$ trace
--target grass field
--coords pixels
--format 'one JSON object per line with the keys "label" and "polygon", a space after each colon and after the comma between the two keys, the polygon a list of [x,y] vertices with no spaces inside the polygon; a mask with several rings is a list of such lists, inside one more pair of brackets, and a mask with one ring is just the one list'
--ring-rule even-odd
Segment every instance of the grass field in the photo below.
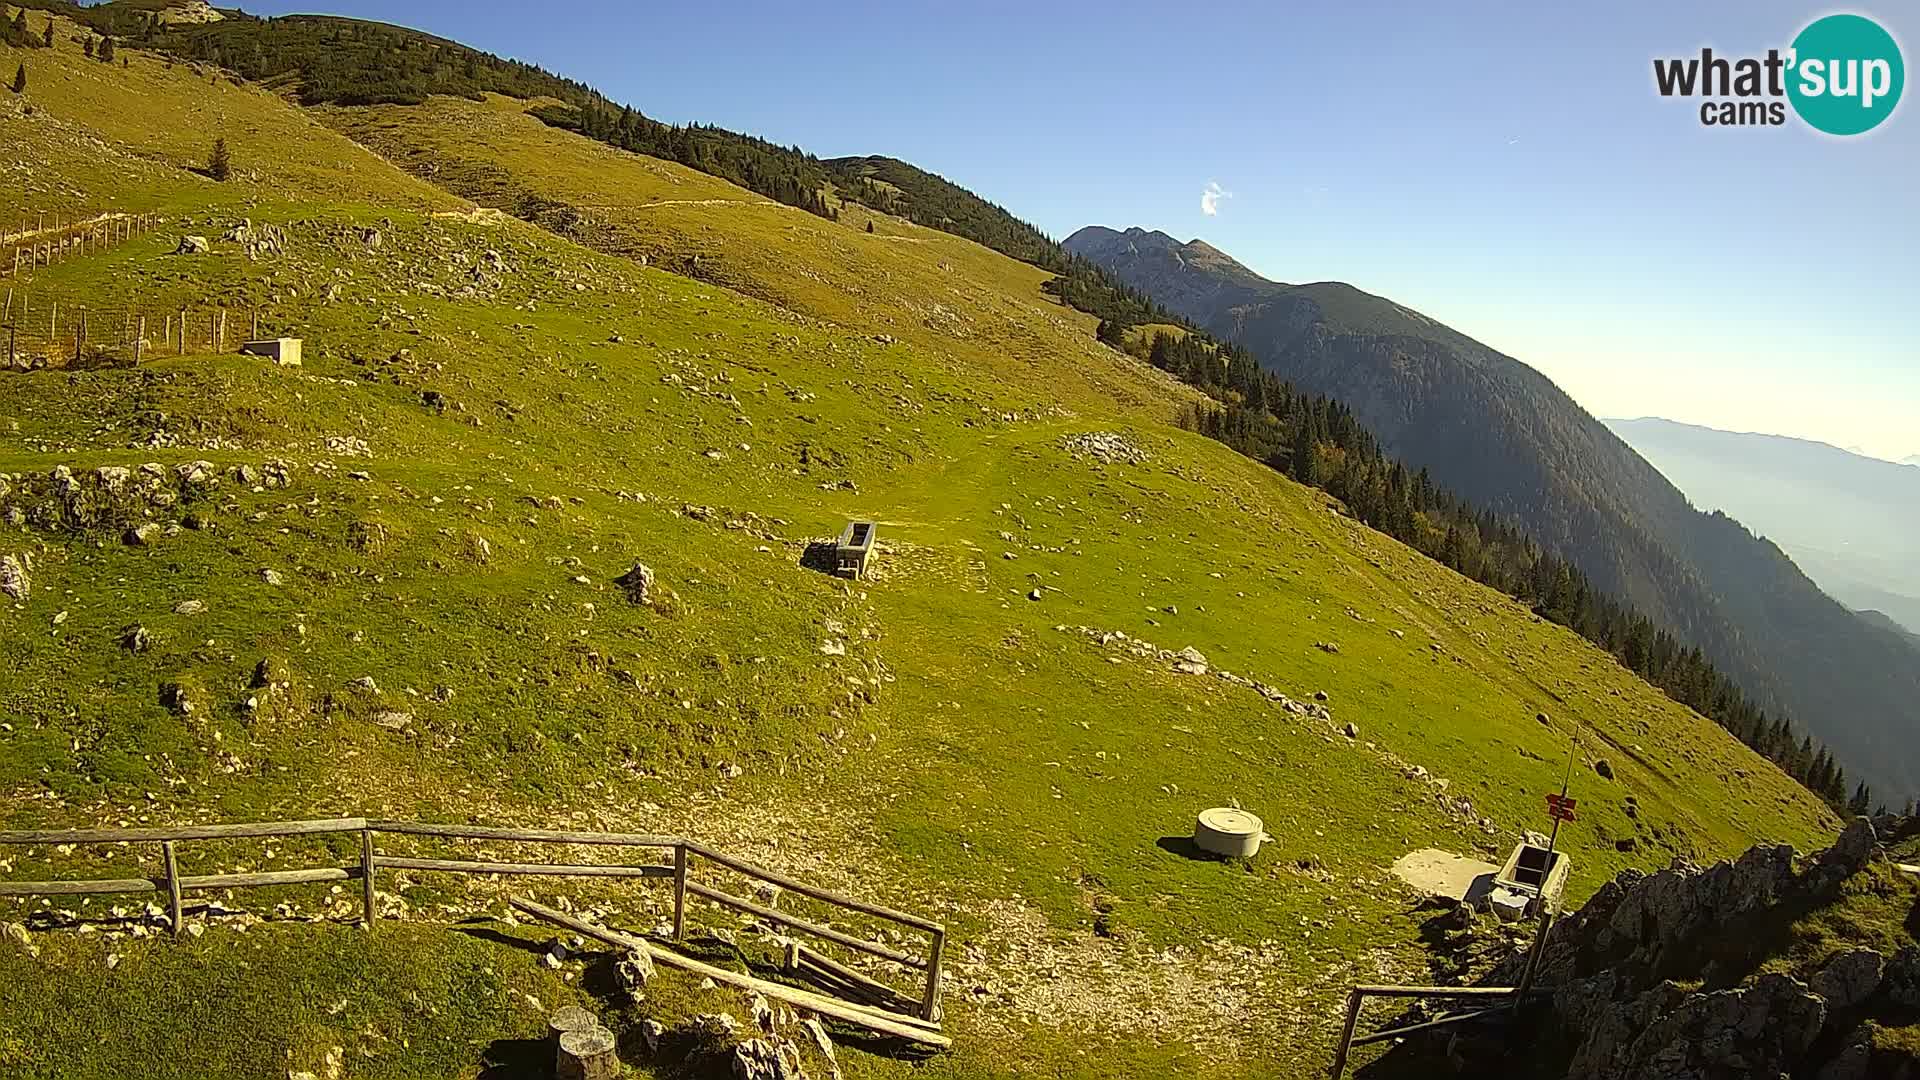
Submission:
{"label": "grass field", "polygon": [[[1408,849],[1494,853],[1539,826],[1576,732],[1581,822],[1563,833],[1578,900],[1619,869],[1728,854],[1760,839],[1819,844],[1835,822],[1811,797],[1704,719],[1674,705],[1578,638],[1342,516],[1321,496],[1170,423],[1191,392],[1092,340],[1092,321],[1042,295],[1043,271],[896,220],[825,222],[667,163],[624,155],[540,124],[507,100],[314,113],[128,49],[130,69],[95,66],[70,49],[30,55],[34,115],[0,110],[0,134],[33,180],[0,215],[157,209],[173,219],[159,235],[36,274],[33,295],[109,304],[250,301],[306,339],[306,367],[281,370],[244,357],[169,357],[134,369],[0,375],[0,502],[54,506],[50,470],[69,465],[103,512],[0,530],[0,554],[32,555],[32,595],[1,610],[0,822],[10,827],[362,814],[686,833],[800,876],[945,920],[954,933],[948,1015],[957,1050],[929,1066],[849,1049],[848,1075],[1274,1076],[1322,1068],[1346,983],[1427,975],[1418,902],[1385,869]],[[149,1046],[180,1077],[310,1068],[337,1044],[358,1076],[476,1076],[492,1041],[526,1038],[547,1008],[581,992],[511,943],[441,927],[500,913],[499,886],[413,876],[384,899],[401,921],[374,934],[282,919],[170,941],[101,937],[37,932],[38,959],[0,945],[0,1071],[26,1076],[127,1076],[129,1047]],[[1247,865],[1194,861],[1175,844],[1199,809],[1234,802],[1263,816],[1274,842]],[[168,507],[104,497],[88,469],[201,460],[221,477]],[[802,565],[807,547],[857,517],[879,522],[882,547],[872,579],[848,584]],[[0,852],[9,878],[152,871],[151,851]],[[216,235],[241,216],[289,229],[287,256],[170,255],[180,232]],[[1248,687],[1137,655],[1109,632],[1181,650],[1331,710],[1331,722],[1289,712]],[[232,902],[345,919],[345,901],[311,889]],[[659,896],[582,888],[610,917],[650,926]],[[313,849],[212,849],[214,865],[297,866]],[[242,175],[218,186],[187,171],[224,132]],[[1076,435],[1118,432],[1144,457],[1105,463],[1073,450]],[[634,604],[613,581],[639,561],[656,572],[656,603]],[[540,215],[565,235],[465,211],[468,202]],[[131,547],[121,533],[148,516],[179,533]],[[664,1018],[699,995],[681,986],[659,994]],[[284,462],[286,487],[234,479]],[[197,705],[188,715],[161,703],[170,682]]]}

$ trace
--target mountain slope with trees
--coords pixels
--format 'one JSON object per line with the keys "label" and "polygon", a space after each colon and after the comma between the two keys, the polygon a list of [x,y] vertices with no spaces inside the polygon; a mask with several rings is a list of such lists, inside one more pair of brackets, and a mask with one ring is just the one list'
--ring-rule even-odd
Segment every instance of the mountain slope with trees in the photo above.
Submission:
{"label": "mountain slope with trees", "polygon": [[1410,309],[1338,282],[1289,285],[1267,281],[1209,245],[1180,243],[1162,233],[1087,227],[1065,241],[1066,249],[1103,265],[1128,285],[1224,339],[1242,342],[1262,365],[1305,389],[1343,401],[1386,451],[1502,521],[1517,523],[1548,550],[1565,556],[1605,593],[1620,597],[1685,643],[1696,645],[1770,711],[1794,715],[1885,797],[1902,798],[1920,788],[1920,746],[1909,737],[1920,719],[1920,671],[1906,642],[1861,618],[1821,592],[1780,550],[1725,514],[1700,512],[1657,470],[1538,372]]}
{"label": "mountain slope with trees", "polygon": [[1920,469],[1856,454],[1824,443],[1775,435],[1729,432],[1657,418],[1606,420],[1607,424],[1701,507],[1725,510],[1778,544],[1829,594],[1857,610],[1879,610],[1914,632],[1920,632]]}

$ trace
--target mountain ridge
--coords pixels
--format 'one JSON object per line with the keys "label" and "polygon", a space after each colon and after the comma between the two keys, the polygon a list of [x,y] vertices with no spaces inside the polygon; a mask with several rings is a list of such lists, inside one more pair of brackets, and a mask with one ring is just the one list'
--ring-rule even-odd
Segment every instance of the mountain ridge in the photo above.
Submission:
{"label": "mountain ridge", "polygon": [[1734,432],[1657,418],[1605,421],[1702,507],[1724,509],[1773,538],[1827,592],[1856,610],[1882,610],[1910,632],[1920,628],[1920,471],[1818,441],[1771,434]]}
{"label": "mountain ridge", "polygon": [[1662,473],[1537,370],[1409,308],[1350,286],[1288,285],[1240,272],[1211,273],[1187,260],[1187,247],[1162,234],[1088,226],[1063,244],[1202,328],[1249,347],[1265,367],[1306,389],[1344,401],[1394,456],[1420,467],[1476,505],[1522,522],[1543,544],[1568,555],[1598,584],[1695,644],[1764,700],[1793,715],[1869,776],[1877,792],[1897,797],[1920,789],[1920,755],[1903,736],[1920,715],[1920,677],[1907,662],[1908,647],[1823,594],[1781,550],[1724,513],[1700,513]]}

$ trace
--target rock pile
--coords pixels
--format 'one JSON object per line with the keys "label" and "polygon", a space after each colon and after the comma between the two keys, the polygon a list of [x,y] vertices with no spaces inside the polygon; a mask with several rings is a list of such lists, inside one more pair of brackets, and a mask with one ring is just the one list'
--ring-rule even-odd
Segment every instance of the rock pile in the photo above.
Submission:
{"label": "rock pile", "polygon": [[1074,457],[1091,457],[1102,463],[1142,464],[1152,459],[1147,453],[1135,446],[1123,435],[1112,432],[1092,432],[1068,436],[1062,439],[1062,448]]}

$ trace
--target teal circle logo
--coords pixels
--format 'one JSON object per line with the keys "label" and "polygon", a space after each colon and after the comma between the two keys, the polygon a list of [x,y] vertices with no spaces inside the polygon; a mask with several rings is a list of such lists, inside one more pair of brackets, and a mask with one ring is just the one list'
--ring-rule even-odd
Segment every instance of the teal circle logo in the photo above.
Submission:
{"label": "teal circle logo", "polygon": [[1812,127],[1829,135],[1848,136],[1865,133],[1882,123],[1896,108],[1904,86],[1904,67],[1900,50],[1892,35],[1871,19],[1851,14],[1835,14],[1818,19],[1802,30],[1792,44],[1787,94],[1796,113]]}

